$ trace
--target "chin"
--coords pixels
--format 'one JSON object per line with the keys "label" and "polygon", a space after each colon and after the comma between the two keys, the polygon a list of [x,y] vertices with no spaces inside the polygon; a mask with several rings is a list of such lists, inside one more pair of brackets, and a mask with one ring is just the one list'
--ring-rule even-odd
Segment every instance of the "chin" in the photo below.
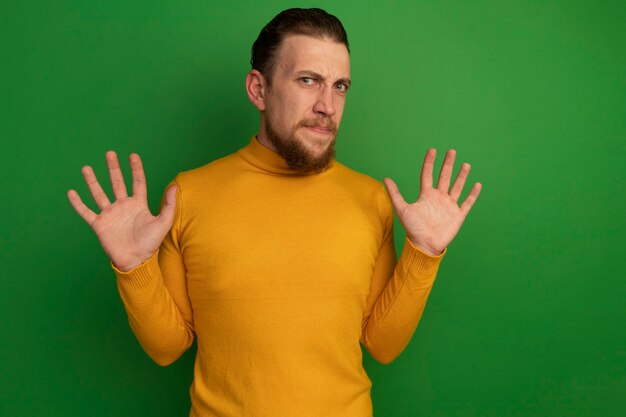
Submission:
{"label": "chin", "polygon": [[306,139],[302,137],[296,138],[302,146],[306,148],[313,153],[320,155],[327,151],[328,147],[335,143],[336,137],[335,135],[307,135]]}
{"label": "chin", "polygon": [[326,152],[328,148],[331,144],[333,140],[322,143],[318,143],[308,144],[303,145],[309,150],[309,152],[315,156],[319,156]]}
{"label": "chin", "polygon": [[334,146],[336,134],[322,134],[315,132],[310,132],[305,129],[292,131],[290,135],[283,136],[272,130],[270,123],[266,127],[267,138],[275,145],[277,154],[283,157],[289,166],[303,173],[320,172],[330,166],[330,163],[334,160],[335,152]]}

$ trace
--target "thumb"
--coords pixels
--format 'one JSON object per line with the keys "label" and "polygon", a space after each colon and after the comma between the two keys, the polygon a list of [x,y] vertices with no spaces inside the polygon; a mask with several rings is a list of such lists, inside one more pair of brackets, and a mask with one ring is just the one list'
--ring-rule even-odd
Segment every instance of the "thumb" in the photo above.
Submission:
{"label": "thumb", "polygon": [[176,199],[177,185],[171,185],[166,191],[163,205],[159,214],[158,217],[159,222],[164,226],[170,229],[173,222],[175,212],[176,204]]}
{"label": "thumb", "polygon": [[395,213],[401,213],[404,209],[407,204],[399,191],[397,186],[394,181],[389,178],[385,178],[384,182],[387,188],[388,193],[394,207]]}

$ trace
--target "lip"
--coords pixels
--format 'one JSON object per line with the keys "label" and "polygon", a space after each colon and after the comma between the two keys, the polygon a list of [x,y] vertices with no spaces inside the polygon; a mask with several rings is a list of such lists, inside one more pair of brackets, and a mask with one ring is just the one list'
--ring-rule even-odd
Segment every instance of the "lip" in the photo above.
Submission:
{"label": "lip", "polygon": [[332,134],[332,130],[326,128],[315,126],[305,126],[305,128],[306,128],[317,133],[327,135]]}

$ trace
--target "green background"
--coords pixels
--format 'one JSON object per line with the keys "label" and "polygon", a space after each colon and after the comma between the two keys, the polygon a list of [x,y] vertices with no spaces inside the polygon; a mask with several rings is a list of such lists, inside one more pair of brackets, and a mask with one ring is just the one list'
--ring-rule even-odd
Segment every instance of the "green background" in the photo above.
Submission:
{"label": "green background", "polygon": [[[245,1],[130,2],[129,1],[3,1],[0,6],[0,133],[2,140],[0,413],[4,416],[187,416],[194,350],[170,367],[160,368],[144,354],[129,328],[108,262],[90,228],[73,212],[64,193],[74,187],[93,208],[79,170],[90,163],[108,186],[103,153],[112,148],[122,156],[139,151],[147,173],[151,207],[157,210],[162,190],[177,172],[196,167],[244,146],[257,129],[259,116],[243,92],[251,45],[263,24],[287,6],[322,7],[342,18],[352,45],[352,85],[338,141],[338,160],[381,181],[385,175],[394,178],[407,199],[417,197],[422,157],[429,146],[439,149],[438,165],[446,148],[455,147],[459,159],[473,164],[470,180],[484,183],[482,194],[444,260],[421,323],[406,351],[391,365],[380,365],[366,354],[365,367],[373,381],[375,416],[618,416],[626,410],[626,289],[624,280],[626,108],[626,4],[622,1],[414,1],[305,3]],[[404,232],[397,224],[396,241],[400,250]]]}

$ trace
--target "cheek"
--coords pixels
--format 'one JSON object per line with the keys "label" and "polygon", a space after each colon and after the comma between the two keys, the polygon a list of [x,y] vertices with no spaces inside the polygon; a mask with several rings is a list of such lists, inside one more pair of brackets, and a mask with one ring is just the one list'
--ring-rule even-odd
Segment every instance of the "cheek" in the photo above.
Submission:
{"label": "cheek", "polygon": [[318,98],[317,94],[313,89],[302,92],[297,98],[293,100],[291,111],[296,114],[299,118],[304,119],[309,119],[317,117],[316,113],[314,109]]}
{"label": "cheek", "polygon": [[336,112],[335,116],[339,121],[342,117],[343,111],[344,111],[345,103],[345,97],[338,97],[335,101],[334,105]]}
{"label": "cheek", "polygon": [[269,116],[271,120],[273,128],[282,135],[292,135],[301,119],[296,110],[297,102],[283,101],[279,103],[276,103],[271,109]]}
{"label": "cheek", "polygon": [[302,98],[294,98],[289,101],[288,105],[284,108],[282,114],[286,121],[288,123],[293,127],[303,120],[310,117],[306,100]]}

